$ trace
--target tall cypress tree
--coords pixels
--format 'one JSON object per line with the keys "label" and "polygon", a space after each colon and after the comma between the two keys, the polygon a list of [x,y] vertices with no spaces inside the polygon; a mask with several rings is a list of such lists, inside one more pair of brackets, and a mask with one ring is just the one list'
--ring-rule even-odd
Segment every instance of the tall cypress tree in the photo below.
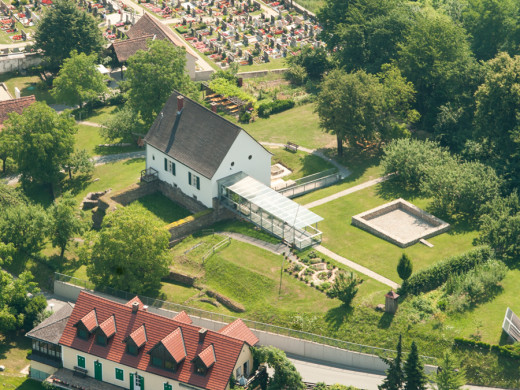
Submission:
{"label": "tall cypress tree", "polygon": [[404,389],[407,390],[427,390],[427,379],[422,362],[420,361],[418,351],[415,342],[412,342],[411,351],[404,365],[405,386]]}
{"label": "tall cypress tree", "polygon": [[402,368],[402,338],[400,334],[399,339],[397,346],[397,354],[395,359],[383,359],[389,366],[386,372],[387,376],[384,380],[382,385],[377,386],[379,390],[401,390],[404,380],[404,376]]}

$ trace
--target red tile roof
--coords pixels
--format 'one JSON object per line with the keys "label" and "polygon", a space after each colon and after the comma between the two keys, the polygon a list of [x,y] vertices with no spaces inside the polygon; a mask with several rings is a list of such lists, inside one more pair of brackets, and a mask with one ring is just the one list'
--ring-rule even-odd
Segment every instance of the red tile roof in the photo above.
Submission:
{"label": "red tile roof", "polygon": [[209,346],[199,353],[197,357],[198,357],[206,367],[208,369],[216,362],[216,358],[214,349],[213,345],[209,345]]}
{"label": "red tile roof", "polygon": [[179,327],[163,339],[161,342],[168,351],[174,360],[179,363],[186,358],[186,350],[182,333],[182,329]]}
{"label": "red tile roof", "polygon": [[138,296],[136,296],[133,298],[125,304],[125,306],[132,307],[133,307],[133,303],[137,302],[139,305],[139,309],[143,309],[144,305],[140,299],[139,300]]}
{"label": "red tile roof", "polygon": [[219,330],[219,333],[241,340],[245,342],[250,346],[254,346],[259,340],[245,324],[241,319],[238,319],[233,322],[227,325],[223,328]]}
{"label": "red tile roof", "polygon": [[29,96],[21,97],[21,98],[5,100],[0,102],[0,125],[8,119],[8,114],[14,112],[19,113],[17,114],[22,114],[23,110],[30,105],[36,101],[34,94]]}
{"label": "red tile roof", "polygon": [[112,47],[115,54],[119,63],[123,63],[127,61],[129,57],[130,57],[140,50],[148,50],[147,41],[153,38],[153,35],[149,34],[141,37],[119,41],[112,44]]}
{"label": "red tile roof", "polygon": [[[86,292],[81,292],[66,327],[60,340],[61,345],[121,364],[194,386],[210,390],[225,390],[238,358],[244,345],[243,341],[212,331],[207,331],[203,344],[199,344],[199,333],[200,327],[176,321],[148,311],[140,310],[132,314],[132,308]],[[151,349],[177,329],[181,328],[186,351],[186,359],[180,364],[175,372],[170,372],[151,365],[151,357],[148,353]],[[85,341],[77,337],[74,325],[95,308],[97,317],[102,323],[113,314],[117,325],[117,332],[106,347],[96,344],[94,336]],[[211,344],[213,344],[216,360],[211,370],[204,376],[195,374],[196,369],[192,360],[196,357]],[[145,323],[147,341],[136,356],[126,353],[124,339]]]}
{"label": "red tile roof", "polygon": [[392,290],[386,294],[385,297],[387,297],[392,299],[396,299],[400,296],[397,293]]}
{"label": "red tile roof", "polygon": [[116,332],[116,328],[115,317],[112,315],[100,324],[100,328],[103,332],[107,338],[109,338],[113,336]]}
{"label": "red tile roof", "polygon": [[144,324],[138,328],[131,333],[128,337],[128,338],[132,339],[135,344],[137,348],[141,348],[147,341],[146,331],[145,326],[145,324]]}
{"label": "red tile roof", "polygon": [[98,322],[96,314],[96,309],[94,308],[80,319],[80,320],[76,322],[76,325],[80,323],[82,323],[85,327],[90,333],[98,327]]}
{"label": "red tile roof", "polygon": [[193,321],[192,320],[185,311],[182,311],[180,312],[172,318],[173,320],[184,323],[188,324],[192,324]]}

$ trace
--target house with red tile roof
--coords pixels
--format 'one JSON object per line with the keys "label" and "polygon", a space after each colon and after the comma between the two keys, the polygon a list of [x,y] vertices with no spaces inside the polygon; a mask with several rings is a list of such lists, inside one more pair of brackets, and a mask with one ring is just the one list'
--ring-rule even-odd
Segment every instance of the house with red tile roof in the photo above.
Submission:
{"label": "house with red tile roof", "polygon": [[0,101],[0,132],[3,126],[3,124],[8,118],[10,113],[15,112],[22,115],[23,110],[30,105],[36,101],[34,94],[29,96],[26,96],[18,98]]}
{"label": "house with red tile roof", "polygon": [[189,389],[228,390],[231,377],[249,376],[253,362],[250,346],[255,345],[259,340],[240,319],[217,332],[193,325],[188,315],[184,311],[171,318],[153,313],[136,297],[126,304],[120,303],[83,291],[78,298],[59,339],[61,365],[45,380],[58,387],[68,388],[72,385],[87,389],[112,389],[123,388],[135,390],[156,389],[172,390]]}

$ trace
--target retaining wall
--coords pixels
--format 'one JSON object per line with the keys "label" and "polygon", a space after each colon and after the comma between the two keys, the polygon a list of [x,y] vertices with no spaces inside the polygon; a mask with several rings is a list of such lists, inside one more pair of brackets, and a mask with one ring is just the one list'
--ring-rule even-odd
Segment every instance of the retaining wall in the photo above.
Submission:
{"label": "retaining wall", "polygon": [[262,70],[257,71],[243,72],[237,73],[237,77],[239,77],[245,79],[251,78],[262,77],[268,75],[269,73],[280,74],[284,73],[287,69],[288,68],[280,68],[282,69]]}
{"label": "retaining wall", "polygon": [[215,72],[212,68],[212,70],[198,71],[195,72],[195,76],[194,81],[207,81],[211,79],[211,75]]}
{"label": "retaining wall", "polygon": [[[306,359],[317,360],[326,363],[345,366],[373,372],[383,374],[388,367],[378,356],[357,352],[347,350],[292,337],[275,334],[260,330],[251,329],[254,334],[259,338],[259,345],[271,345],[284,351],[292,355]],[[54,281],[54,293],[59,296],[67,300],[75,301],[83,288],[67,283],[59,281]],[[222,322],[190,315],[194,325],[215,331],[219,330],[227,324]],[[153,307],[149,307],[148,311],[170,318],[177,312],[174,312]],[[127,301],[101,293],[85,290],[100,296],[123,303]],[[424,370],[428,373],[435,371],[436,367],[427,365]]]}
{"label": "retaining wall", "polygon": [[0,55],[0,74],[5,73],[26,70],[32,67],[36,66],[40,64],[42,60],[42,55],[39,53],[17,53],[13,54],[5,55]]}

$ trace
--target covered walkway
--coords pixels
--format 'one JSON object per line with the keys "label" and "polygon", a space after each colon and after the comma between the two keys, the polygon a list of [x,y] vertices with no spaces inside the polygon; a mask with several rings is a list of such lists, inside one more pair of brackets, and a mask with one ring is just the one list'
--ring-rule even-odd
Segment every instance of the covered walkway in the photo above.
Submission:
{"label": "covered walkway", "polygon": [[317,228],[317,223],[324,219],[319,216],[242,172],[240,172],[222,179],[218,182],[219,188],[219,197],[221,204],[263,229],[287,242],[300,250],[321,242],[322,233]]}

